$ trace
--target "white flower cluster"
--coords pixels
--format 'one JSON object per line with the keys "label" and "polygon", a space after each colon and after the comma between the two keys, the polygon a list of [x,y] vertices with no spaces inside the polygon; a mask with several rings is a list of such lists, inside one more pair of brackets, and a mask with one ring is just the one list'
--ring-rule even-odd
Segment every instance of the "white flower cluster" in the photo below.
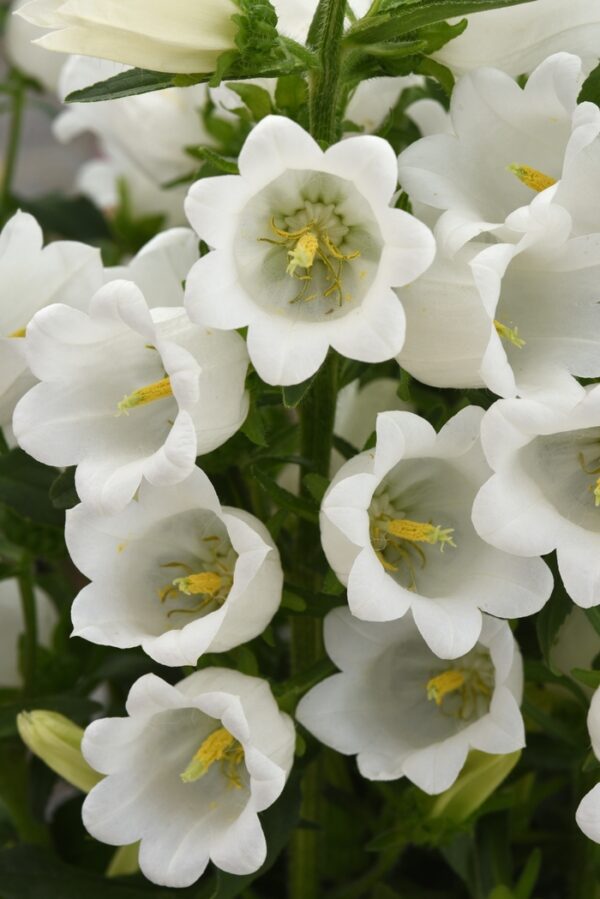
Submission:
{"label": "white flower cluster", "polygon": [[[376,443],[338,467],[321,505],[322,550],[348,595],[348,608],[332,610],[325,622],[325,648],[339,670],[303,697],[296,717],[318,740],[356,758],[362,776],[376,781],[406,777],[431,795],[452,786],[472,749],[503,755],[524,746],[522,657],[507,621],[539,612],[553,590],[553,576],[542,556],[556,550],[559,570],[569,596],[584,609],[600,604],[600,385],[583,386],[580,379],[600,380],[600,109],[577,101],[591,54],[600,44],[600,16],[583,1],[567,41],[561,21],[533,49],[523,35],[537,3],[515,8],[523,32],[488,29],[484,45],[471,29],[438,55],[464,73],[454,89],[448,117],[437,108],[435,129],[396,156],[387,140],[368,134],[348,137],[325,150],[299,125],[281,116],[266,116],[252,129],[239,155],[239,173],[199,179],[186,193],[185,214],[192,227],[163,231],[123,268],[104,268],[96,249],[60,240],[43,247],[40,227],[30,215],[17,213],[0,236],[0,287],[9,301],[1,304],[0,415],[22,449],[46,465],[75,468],[80,505],[67,513],[66,540],[73,561],[88,581],[71,608],[75,635],[118,649],[137,646],[165,667],[194,666],[204,654],[225,652],[262,634],[281,605],[283,573],[277,547],[264,524],[244,510],[223,506],[197,458],[220,447],[242,427],[248,412],[246,378],[250,363],[265,384],[288,387],[311,379],[331,351],[366,364],[394,360],[420,382],[442,388],[486,387],[500,398],[486,411],[469,405],[440,430],[394,400],[363,396],[356,445],[376,430]],[[175,684],[145,675],[130,690],[126,718],[96,721],[86,733],[82,752],[104,778],[84,802],[84,823],[93,836],[115,846],[141,841],[140,866],[150,880],[173,887],[191,885],[211,862],[235,875],[257,871],[267,852],[258,814],[278,799],[292,766],[296,733],[265,682],[224,668],[205,668]],[[230,42],[230,1],[185,4],[197,29],[176,30],[170,17],[147,16],[143,0],[128,0],[127,18],[112,26],[114,2],[33,0],[24,12],[49,31],[42,44],[166,71],[207,71]],[[70,109],[57,122],[62,140],[91,127],[117,165],[106,177],[102,206],[115,206],[115,180],[132,170],[144,197],[190,170],[184,147],[210,141],[195,111],[208,101],[208,89],[194,87]],[[109,62],[73,57],[61,74],[63,94],[115,72]],[[577,821],[586,834],[600,842],[600,786],[581,803]],[[589,715],[594,750],[599,753],[598,693]],[[308,20],[298,12],[287,32],[302,40]],[[181,188],[175,189],[170,222],[183,221]],[[86,12],[96,5],[106,18],[90,29]],[[396,207],[400,188],[410,196],[413,214]],[[524,88],[512,76],[531,72]]]}

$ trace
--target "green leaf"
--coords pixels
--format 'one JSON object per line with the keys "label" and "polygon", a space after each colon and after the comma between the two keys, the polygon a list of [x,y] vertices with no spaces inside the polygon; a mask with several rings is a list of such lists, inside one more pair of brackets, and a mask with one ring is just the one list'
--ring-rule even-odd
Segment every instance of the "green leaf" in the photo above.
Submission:
{"label": "green leaf", "polygon": [[323,581],[322,592],[327,595],[332,596],[340,596],[346,589],[342,583],[338,579],[334,572],[330,569],[327,573]]}
{"label": "green leaf", "polygon": [[345,42],[350,45],[369,44],[379,41],[389,41],[426,26],[452,18],[489,10],[519,5],[533,0],[394,0],[396,2],[388,3],[380,14],[362,19],[346,33]]}
{"label": "green leaf", "polygon": [[66,468],[52,483],[49,492],[50,500],[55,509],[64,510],[71,509],[79,503],[79,498],[76,491],[75,484],[75,467]]}
{"label": "green leaf", "polygon": [[572,608],[572,601],[558,583],[553,594],[536,618],[536,628],[539,645],[545,661],[549,668],[553,670],[550,659],[551,651],[559,630]]}
{"label": "green leaf", "polygon": [[308,100],[308,88],[305,79],[297,75],[289,75],[278,78],[275,94],[275,102],[278,110],[285,113],[292,118],[297,118],[301,110],[306,108]]}
{"label": "green leaf", "polygon": [[15,449],[0,457],[0,502],[18,514],[38,524],[61,526],[64,516],[50,503],[49,492],[56,476],[55,470],[34,460],[20,449]]}
{"label": "green leaf", "polygon": [[534,722],[549,736],[554,739],[565,743],[571,747],[579,749],[580,745],[579,735],[575,733],[571,724],[568,724],[556,717],[548,714],[527,698],[522,701],[522,708],[523,714]]}
{"label": "green leaf", "polygon": [[54,193],[43,195],[32,199],[20,197],[18,203],[22,211],[30,213],[36,218],[43,230],[64,238],[90,243],[111,239],[111,231],[108,223],[103,214],[89,198],[81,196],[66,196]]}
{"label": "green leaf", "polygon": [[[5,741],[0,743],[0,805],[5,807],[20,838],[25,842],[43,844],[48,841],[47,831],[42,822],[34,817],[30,810],[28,774],[24,748],[19,742]],[[4,883],[0,875],[0,888],[4,897]]]}
{"label": "green leaf", "polygon": [[299,384],[285,387],[282,387],[283,404],[288,408],[296,408],[302,401],[313,383],[314,377],[313,377]]}
{"label": "green leaf", "polygon": [[598,634],[600,634],[600,607],[598,606],[585,610],[586,616]]}
{"label": "green leaf", "polygon": [[313,473],[309,473],[304,476],[303,483],[306,488],[318,505],[320,505],[327,490],[330,483],[329,479],[321,475]]}
{"label": "green leaf", "polygon": [[600,687],[600,670],[589,670],[574,668],[571,672],[572,676],[576,678],[580,682],[586,686],[590,687],[593,689]]}
{"label": "green leaf", "polygon": [[531,852],[524,869],[515,888],[514,895],[516,899],[531,899],[540,874],[543,857],[541,849],[538,847]]}
{"label": "green leaf", "polygon": [[182,76],[137,68],[120,73],[110,78],[69,94],[66,98],[66,103],[80,103],[104,101],[156,91],[178,86],[186,86],[209,80],[210,75],[198,75]]}
{"label": "green leaf", "polygon": [[255,393],[251,390],[249,410],[247,417],[241,429],[247,438],[255,445],[261,447],[267,447],[268,444],[263,417],[263,413],[256,403],[257,398]]}
{"label": "green leaf", "polygon": [[258,122],[273,112],[273,108],[270,94],[263,88],[257,85],[248,83],[240,83],[228,82],[227,86],[238,95],[250,112],[254,121]]}
{"label": "green leaf", "polygon": [[186,153],[192,157],[208,163],[217,172],[221,172],[225,174],[239,175],[239,168],[236,162],[221,155],[209,147],[204,146],[192,147],[186,147]]}
{"label": "green leaf", "polygon": [[274,479],[256,466],[252,468],[252,474],[261,487],[278,507],[294,514],[300,518],[315,524],[318,523],[318,515],[317,511],[312,503],[302,497],[298,497],[278,484]]}
{"label": "green leaf", "polygon": [[284,590],[282,596],[281,608],[286,609],[299,614],[306,612],[307,608],[307,602],[296,594],[288,590]]}
{"label": "green leaf", "polygon": [[600,106],[600,64],[594,68],[585,81],[578,97],[578,103],[589,102],[595,103],[596,105]]}

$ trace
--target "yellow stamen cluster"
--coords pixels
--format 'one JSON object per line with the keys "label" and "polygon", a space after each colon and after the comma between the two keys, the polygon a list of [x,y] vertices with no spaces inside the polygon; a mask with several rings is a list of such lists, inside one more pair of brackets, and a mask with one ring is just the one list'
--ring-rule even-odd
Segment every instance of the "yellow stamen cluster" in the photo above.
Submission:
{"label": "yellow stamen cluster", "polygon": [[26,335],[26,328],[23,328],[16,330],[7,336],[10,338],[18,339],[19,338],[24,338]]}
{"label": "yellow stamen cluster", "polygon": [[168,376],[162,379],[140,388],[130,394],[125,396],[117,405],[118,413],[127,415],[130,409],[149,404],[156,401],[173,395],[170,379]]}
{"label": "yellow stamen cluster", "polygon": [[[304,283],[297,296],[290,302],[295,303],[301,301],[309,302],[318,299],[318,294],[309,292],[313,279],[315,262],[320,261],[325,269],[325,276],[330,285],[323,293],[325,300],[335,296],[340,307],[345,300],[351,300],[352,296],[344,294],[342,279],[344,265],[360,257],[360,251],[353,251],[345,255],[332,240],[328,233],[314,221],[295,231],[289,231],[279,228],[273,218],[270,224],[272,232],[279,239],[260,238],[260,241],[287,248],[288,263],[285,272],[290,276]],[[303,274],[298,274],[298,269],[304,270]]]}
{"label": "yellow stamen cluster", "polygon": [[453,538],[454,528],[442,528],[436,525],[414,521],[407,519],[393,519],[386,523],[388,533],[400,539],[407,540],[411,542],[424,542],[431,545],[440,544],[440,548],[442,553],[446,544],[456,547]]}
{"label": "yellow stamen cluster", "polygon": [[[477,667],[460,669],[449,669],[431,678],[426,685],[427,699],[434,702],[444,713],[465,720],[471,719],[476,712],[480,701],[489,698],[491,694],[493,681],[491,675],[489,679]],[[453,695],[458,693],[458,703],[451,706],[449,710],[443,708],[445,698]]]}
{"label": "yellow stamen cluster", "polygon": [[426,687],[428,700],[436,702],[437,707],[441,705],[446,695],[461,689],[465,683],[465,676],[461,671],[450,669],[430,679],[427,683]]}
{"label": "yellow stamen cluster", "polygon": [[[586,474],[593,475],[600,473],[600,467],[590,468],[587,467],[583,453],[579,453],[578,460],[581,468]],[[598,477],[594,486],[590,486],[590,492],[592,492],[594,496],[595,506],[600,508],[600,477]]]}
{"label": "yellow stamen cluster", "polygon": [[173,586],[186,595],[190,596],[201,595],[207,595],[213,597],[220,591],[223,583],[222,577],[214,571],[207,571],[199,573],[192,574],[185,577],[174,579]]}
{"label": "yellow stamen cluster", "polygon": [[527,165],[513,165],[508,166],[508,170],[516,176],[525,186],[538,193],[543,191],[557,183],[555,179]]}
{"label": "yellow stamen cluster", "polygon": [[518,328],[510,328],[497,320],[494,320],[494,325],[497,332],[501,339],[507,340],[515,346],[516,348],[521,349],[526,345],[526,341],[519,336]]}
{"label": "yellow stamen cluster", "polygon": [[205,739],[180,777],[183,783],[192,783],[204,777],[215,763],[220,763],[223,775],[227,778],[230,787],[241,790],[242,782],[237,768],[244,762],[244,750],[242,746],[225,727],[220,727],[212,733]]}

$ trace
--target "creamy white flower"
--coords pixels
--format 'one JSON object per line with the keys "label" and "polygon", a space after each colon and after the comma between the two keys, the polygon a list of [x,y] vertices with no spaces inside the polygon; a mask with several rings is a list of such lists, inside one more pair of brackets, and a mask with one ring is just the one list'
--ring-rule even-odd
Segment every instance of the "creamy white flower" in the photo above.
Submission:
{"label": "creamy white flower", "polygon": [[261,377],[270,384],[296,384],[310,377],[325,359],[329,346],[348,357],[370,363],[392,358],[402,347],[405,321],[403,309],[392,288],[411,282],[431,264],[435,248],[432,233],[412,216],[389,206],[397,183],[392,151],[386,141],[368,135],[343,141],[324,152],[300,126],[282,117],[267,117],[251,132],[239,158],[240,175],[200,180],[190,189],[185,210],[196,232],[214,249],[194,266],[187,281],[186,304],[193,321],[228,330],[248,325],[248,347],[251,360]]}
{"label": "creamy white flower", "polygon": [[359,83],[354,92],[346,109],[344,118],[362,127],[368,133],[374,132],[380,127],[399,99],[404,90],[411,87],[421,86],[424,82],[423,76],[411,75],[404,77],[384,77],[368,79]]}
{"label": "creamy white flower", "polygon": [[519,706],[522,694],[522,660],[508,624],[485,616],[479,641],[472,650],[449,665],[426,647],[410,615],[399,621],[383,624],[358,621],[346,609],[336,609],[326,617],[324,634],[327,652],[342,672],[323,681],[302,699],[297,710],[297,720],[323,742],[345,755],[356,755],[360,773],[370,780],[393,780],[405,776],[428,794],[437,794],[449,788],[458,776],[471,748],[496,755],[513,752],[524,746],[524,728]]}
{"label": "creamy white flower", "polygon": [[141,840],[139,859],[141,870],[150,881],[169,887],[188,887],[200,877],[210,861],[222,870],[241,876],[256,871],[266,859],[266,845],[258,814],[277,801],[293,763],[295,736],[291,719],[279,711],[267,682],[229,669],[209,668],[194,673],[173,687],[154,675],[143,676],[132,687],[126,705],[128,717],[98,720],[87,727],[81,749],[90,766],[107,775],[90,793],[83,805],[83,823],[93,837],[111,845],[127,845]]}
{"label": "creamy white flower", "polygon": [[[109,211],[118,204],[119,180],[124,181],[129,190],[131,204],[135,214],[166,213],[169,223],[184,223],[183,203],[187,187],[164,188],[171,182],[190,174],[197,164],[186,152],[186,147],[213,144],[213,140],[203,126],[201,111],[207,100],[208,93],[205,84],[187,88],[176,88],[103,102],[71,104],[54,122],[54,133],[60,141],[67,142],[85,132],[91,132],[98,140],[102,159],[87,162],[77,175],[78,185],[100,206]],[[66,63],[59,83],[62,96],[125,71],[127,67],[103,60],[74,55]]]}
{"label": "creamy white flower", "polygon": [[[25,630],[18,579],[13,578],[0,581],[0,688],[20,687],[22,681],[19,669],[18,641]],[[49,597],[43,590],[36,588],[35,593],[38,636],[38,642],[43,646],[49,646],[54,628],[58,621],[58,615]]]}
{"label": "creamy white flower", "polygon": [[433,54],[434,58],[451,68],[458,75],[484,65],[491,65],[515,76],[529,73],[547,57],[559,51],[566,51],[582,57],[586,73],[597,65],[600,42],[600,11],[596,0],[537,0],[512,7],[481,12],[467,17],[469,23],[465,32]]}
{"label": "creamy white flower", "polygon": [[214,70],[218,55],[233,48],[236,29],[232,16],[240,10],[233,0],[204,0],[200,5],[194,0],[158,0],[150,5],[146,0],[93,0],[31,0],[18,12],[28,21],[48,31],[38,42],[42,47],[64,53],[88,55],[157,71],[185,73],[210,72]]}
{"label": "creamy white flower", "polygon": [[91,582],[79,594],[71,608],[75,635],[93,642],[123,648],[141,645],[145,652],[161,664],[174,666],[195,665],[202,653],[226,651],[258,636],[267,626],[280,605],[283,576],[278,553],[264,525],[245,511],[221,506],[212,484],[198,467],[186,481],[169,488],[159,488],[143,483],[136,501],[117,514],[103,515],[83,503],[67,513],[66,542],[73,562]]}
{"label": "creamy white flower", "polygon": [[91,300],[88,314],[58,304],[41,311],[29,324],[26,350],[29,366],[40,382],[17,405],[12,424],[18,442],[32,457],[54,466],[77,465],[76,486],[81,500],[109,512],[125,506],[133,497],[143,478],[160,487],[181,482],[193,471],[196,456],[214,450],[236,432],[246,417],[248,400],[243,386],[248,362],[244,341],[236,334],[215,332],[191,324],[183,310],[162,308],[149,311],[141,290],[131,282],[118,280],[105,285]]}
{"label": "creamy white flower", "polygon": [[[600,782],[583,798],[576,812],[577,823],[585,835],[595,842],[600,844]],[[592,699],[588,715],[588,728],[591,738],[594,755],[600,760],[600,689],[597,689]]]}
{"label": "creamy white flower", "polygon": [[410,145],[399,157],[400,182],[413,199],[443,212],[436,226],[436,233],[445,251],[451,253],[482,232],[497,231],[506,236],[503,226],[510,213],[530,203],[536,194],[550,190],[555,195],[557,182],[577,168],[578,156],[600,134],[600,111],[594,103],[576,104],[584,77],[578,57],[560,53],[544,61],[533,73],[522,90],[506,73],[485,67],[465,76],[458,82],[452,96],[450,112],[454,133],[432,135]]}
{"label": "creamy white flower", "polygon": [[191,268],[199,257],[198,239],[190,228],[174,228],[160,233],[152,239],[125,265],[105,269],[105,278],[106,282],[122,279],[133,281],[141,290],[150,309],[162,307],[182,307],[184,295],[184,283]]}
{"label": "creamy white flower", "polygon": [[28,371],[25,353],[27,339],[23,335],[31,319],[38,310],[57,301],[83,309],[92,295],[103,283],[102,265],[99,250],[81,243],[58,241],[44,247],[42,231],[37,222],[31,215],[18,212],[8,221],[0,235],[0,426],[9,424],[16,402],[35,383]]}
{"label": "creamy white flower", "polygon": [[35,78],[48,92],[57,93],[60,73],[65,61],[63,57],[56,55],[32,42],[43,35],[43,31],[13,13],[24,5],[29,0],[14,0],[10,7],[6,21],[4,40],[7,58],[23,72]]}
{"label": "creamy white flower", "polygon": [[482,538],[506,552],[525,557],[544,555],[556,549],[559,569],[567,592],[578,605],[587,608],[600,604],[600,490],[597,470],[600,464],[600,387],[587,388],[582,400],[574,404],[569,396],[557,394],[544,403],[529,399],[500,400],[486,414],[482,427],[482,442],[489,463],[495,474],[480,490],[473,506],[473,523]]}
{"label": "creamy white flower", "polygon": [[377,417],[377,447],[350,460],[337,474],[323,501],[321,512],[321,534],[324,551],[335,573],[348,590],[348,604],[353,615],[366,621],[389,622],[402,617],[411,609],[418,628],[431,650],[443,659],[455,658],[470,651],[480,637],[483,611],[508,619],[538,612],[552,591],[552,575],[541,559],[524,560],[493,549],[477,535],[471,522],[471,507],[477,491],[489,475],[478,438],[483,411],[472,405],[452,418],[438,435],[427,421],[409,412],[383,413]]}
{"label": "creamy white flower", "polygon": [[472,388],[485,386],[482,371],[483,361],[489,344],[495,333],[490,316],[483,304],[469,263],[487,246],[478,242],[473,242],[450,258],[439,252],[432,266],[421,278],[400,290],[399,295],[406,314],[406,337],[404,346],[397,358],[399,365],[420,381],[437,387]]}
{"label": "creamy white flower", "polygon": [[389,411],[412,411],[412,404],[398,398],[398,380],[391,378],[376,378],[363,385],[357,380],[352,382],[338,393],[334,433],[359,450],[362,449],[368,439],[375,430],[379,413]]}

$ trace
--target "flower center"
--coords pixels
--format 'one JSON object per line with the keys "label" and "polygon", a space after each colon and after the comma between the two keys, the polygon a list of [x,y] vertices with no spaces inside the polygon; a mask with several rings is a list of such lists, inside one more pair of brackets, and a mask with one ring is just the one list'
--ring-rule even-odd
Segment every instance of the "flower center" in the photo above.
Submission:
{"label": "flower center", "polygon": [[[578,458],[580,466],[585,473],[591,475],[596,475],[600,473],[600,467],[589,468],[585,461],[584,453],[579,453]],[[589,487],[590,492],[592,492],[594,497],[595,506],[600,508],[600,476],[596,480],[595,485]]]}
{"label": "flower center", "polygon": [[526,186],[538,193],[543,191],[557,183],[555,179],[527,165],[513,165],[508,166],[508,170],[512,173]]}
{"label": "flower center", "polygon": [[226,778],[230,787],[241,790],[242,784],[238,769],[244,760],[244,750],[242,746],[224,727],[220,727],[208,736],[203,742],[192,758],[188,766],[180,775],[182,782],[187,783],[193,783],[205,776],[215,763],[220,763],[222,773]]}
{"label": "flower center", "polygon": [[211,557],[203,571],[195,571],[189,564],[179,561],[174,561],[163,564],[161,568],[179,568],[186,573],[182,576],[176,578],[158,592],[161,603],[180,596],[199,597],[199,601],[194,606],[173,608],[166,614],[169,618],[177,614],[194,614],[207,610],[212,606],[220,608],[226,600],[233,584],[233,568],[235,564],[235,554],[230,547],[222,548],[220,537],[207,537],[203,541],[211,546]]}
{"label": "flower center", "polygon": [[315,220],[296,230],[285,230],[278,227],[272,217],[270,227],[277,240],[264,237],[258,240],[287,249],[287,261],[286,274],[302,283],[300,289],[290,303],[309,302],[319,298],[319,292],[310,292],[314,282],[316,263],[320,263],[325,271],[325,280],[329,285],[321,294],[321,298],[327,299],[334,298],[339,307],[352,300],[352,295],[344,292],[343,282],[344,266],[359,258],[360,254],[358,250],[345,254],[334,242],[328,231]]}
{"label": "flower center", "polygon": [[517,327],[511,328],[494,319],[494,325],[497,333],[501,339],[507,340],[518,349],[522,349],[526,345],[526,341],[522,339],[519,335]]}
{"label": "flower center", "polygon": [[377,501],[379,507],[377,513],[371,516],[371,526],[370,533],[372,546],[382,566],[391,573],[398,573],[403,567],[408,574],[407,588],[411,590],[416,589],[416,572],[415,563],[419,563],[422,570],[428,561],[425,553],[419,544],[439,545],[442,553],[446,545],[456,546],[453,539],[454,528],[445,528],[433,523],[416,521],[402,517],[394,517],[392,506],[384,496]]}
{"label": "flower center", "polygon": [[162,379],[140,388],[130,394],[125,396],[117,405],[118,413],[128,415],[130,409],[149,404],[156,401],[173,395],[170,379],[168,376]]}
{"label": "flower center", "polygon": [[480,652],[468,660],[472,663],[460,668],[449,669],[430,678],[426,685],[427,699],[434,702],[444,713],[463,720],[469,720],[478,712],[486,710],[492,693],[494,676],[493,667],[488,655]]}

